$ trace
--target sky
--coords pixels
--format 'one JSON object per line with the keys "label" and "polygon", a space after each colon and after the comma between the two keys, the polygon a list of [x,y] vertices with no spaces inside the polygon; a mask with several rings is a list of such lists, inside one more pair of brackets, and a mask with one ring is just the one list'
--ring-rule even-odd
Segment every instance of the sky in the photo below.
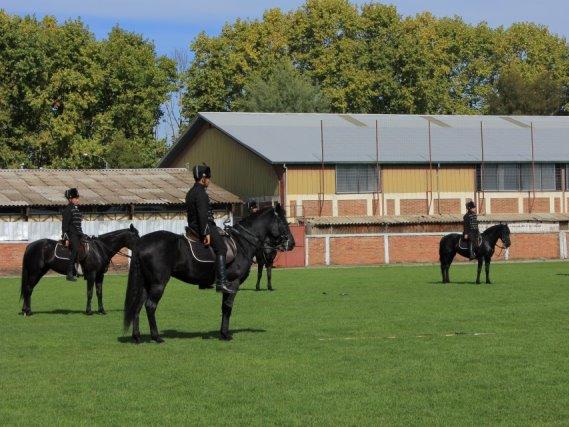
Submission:
{"label": "sky", "polygon": [[[210,35],[217,35],[225,22],[233,22],[236,18],[247,19],[261,18],[264,10],[277,7],[287,11],[298,8],[305,0],[112,0],[0,0],[0,8],[12,14],[25,15],[30,14],[40,18],[46,15],[52,15],[61,21],[80,17],[99,40],[105,37],[114,25],[118,25],[127,30],[142,34],[145,38],[154,42],[158,53],[170,56],[177,50],[183,51],[189,48],[190,43],[202,30]],[[493,27],[510,25],[515,22],[529,21],[548,26],[551,32],[569,39],[569,0],[385,0],[380,3],[395,5],[401,15],[414,15],[420,12],[429,11],[438,17],[460,15],[465,21],[473,24],[485,21]],[[158,129],[158,136],[168,137],[168,127],[162,122]],[[351,0],[358,4],[373,2],[372,0]]]}
{"label": "sky", "polygon": [[[95,34],[99,38],[104,38],[113,26],[118,25],[125,29],[139,33],[154,42],[159,53],[171,56],[175,50],[187,49],[192,39],[202,31],[214,36],[218,33],[225,22],[230,22],[238,18],[259,18],[267,8],[278,7],[285,10],[296,9],[304,0],[149,0],[0,0],[0,8],[17,15],[33,14],[39,17],[52,14],[60,20],[80,17]],[[470,23],[487,22],[492,26],[509,26],[512,22],[531,21],[548,26],[553,33],[569,38],[569,0],[433,0],[429,1],[413,0],[387,0],[381,2],[395,5],[402,15],[412,15],[427,10],[438,16],[449,16],[458,15]],[[366,3],[371,1],[356,0],[355,3]]]}

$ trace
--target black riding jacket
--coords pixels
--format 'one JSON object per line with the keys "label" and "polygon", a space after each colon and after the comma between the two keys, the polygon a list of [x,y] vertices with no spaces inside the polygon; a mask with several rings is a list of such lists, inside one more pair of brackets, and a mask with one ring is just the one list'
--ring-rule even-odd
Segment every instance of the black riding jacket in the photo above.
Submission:
{"label": "black riding jacket", "polygon": [[64,239],[68,239],[71,235],[82,236],[83,232],[81,222],[82,224],[82,214],[79,210],[77,206],[70,203],[64,208],[62,215],[62,234]]}
{"label": "black riding jacket", "polygon": [[196,182],[193,187],[188,192],[186,196],[187,218],[188,226],[202,237],[210,234],[212,227],[215,227],[212,209],[210,203],[209,197],[204,186]]}
{"label": "black riding jacket", "polygon": [[464,229],[464,234],[470,235],[473,234],[479,234],[479,230],[478,221],[476,213],[468,212],[464,215],[463,219]]}

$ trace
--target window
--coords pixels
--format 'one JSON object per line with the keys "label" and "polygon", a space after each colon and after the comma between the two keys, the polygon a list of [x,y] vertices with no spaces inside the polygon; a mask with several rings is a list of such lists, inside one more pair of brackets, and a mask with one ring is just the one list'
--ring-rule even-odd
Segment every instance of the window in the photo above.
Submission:
{"label": "window", "polygon": [[378,191],[378,172],[375,165],[359,164],[352,165],[336,165],[336,189],[337,193],[369,193]]}
{"label": "window", "polygon": [[530,191],[534,189],[534,180],[535,182],[535,190],[540,191],[554,191],[560,187],[560,175],[557,171],[556,165],[552,163],[535,164],[535,176],[531,162],[520,164],[484,164],[484,176],[481,176],[481,166],[478,166],[478,190],[483,189],[487,191]]}

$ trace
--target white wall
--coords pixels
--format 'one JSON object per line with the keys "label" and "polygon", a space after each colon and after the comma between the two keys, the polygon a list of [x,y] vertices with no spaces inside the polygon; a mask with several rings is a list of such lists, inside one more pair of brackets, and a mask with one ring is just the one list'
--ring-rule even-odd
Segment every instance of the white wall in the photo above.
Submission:
{"label": "white wall", "polygon": [[[164,230],[182,234],[187,223],[185,220],[176,219],[177,220],[125,220],[83,221],[83,231],[89,235],[98,235],[120,229],[128,228],[131,223],[136,227],[141,235],[147,234],[154,231]],[[61,236],[61,221],[32,222],[18,221],[16,222],[0,222],[0,241],[34,241],[44,238],[48,238],[58,240]],[[230,226],[233,222],[232,214],[220,218],[216,218],[217,225],[223,228],[223,223],[225,219],[230,219]]]}

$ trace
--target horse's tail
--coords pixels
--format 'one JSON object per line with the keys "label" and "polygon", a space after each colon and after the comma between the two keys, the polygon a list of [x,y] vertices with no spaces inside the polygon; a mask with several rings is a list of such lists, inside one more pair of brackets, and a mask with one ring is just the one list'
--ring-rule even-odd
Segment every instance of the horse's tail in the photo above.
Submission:
{"label": "horse's tail", "polygon": [[137,314],[138,308],[141,304],[142,300],[144,297],[144,276],[141,269],[140,259],[138,250],[134,250],[131,257],[127,288],[124,305],[124,311],[123,324],[125,333],[129,329]]}

